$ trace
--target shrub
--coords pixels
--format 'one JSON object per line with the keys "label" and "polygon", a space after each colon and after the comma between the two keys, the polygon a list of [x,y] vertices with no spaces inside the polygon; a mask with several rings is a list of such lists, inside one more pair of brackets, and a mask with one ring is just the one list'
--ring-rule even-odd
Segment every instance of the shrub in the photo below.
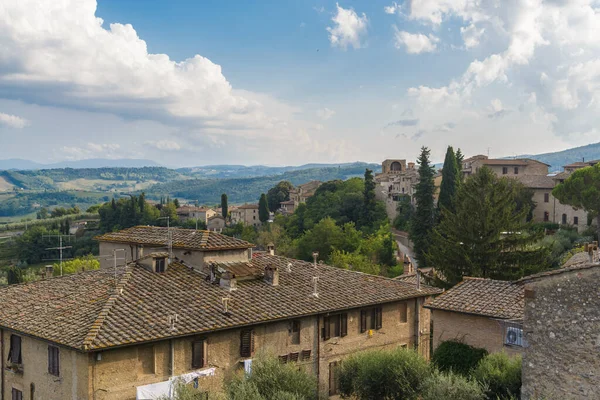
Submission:
{"label": "shrub", "polygon": [[432,358],[433,363],[442,371],[450,371],[463,375],[467,375],[475,368],[476,368],[481,359],[488,354],[486,349],[481,348],[477,348],[455,340],[449,340],[441,343],[434,352]]}
{"label": "shrub", "polygon": [[489,400],[504,399],[519,398],[521,385],[521,372],[522,360],[521,355],[510,357],[505,353],[494,353],[483,358],[473,372],[473,377],[478,380],[481,384],[487,386],[486,396]]}
{"label": "shrub", "polygon": [[281,364],[276,357],[272,357],[264,354],[259,354],[253,361],[251,374],[247,375],[238,374],[226,381],[225,386],[227,392],[230,400],[260,400],[264,399],[269,400],[275,399],[284,400],[305,400],[316,399],[317,395],[317,382],[315,377],[298,368],[295,364],[291,363],[287,364]]}
{"label": "shrub", "polygon": [[391,351],[370,351],[356,354],[343,361],[339,374],[340,394],[345,397],[353,396],[360,400],[377,400],[381,399],[398,400],[406,400],[417,399],[425,379],[430,373],[430,368],[426,360],[413,350],[399,348]]}
{"label": "shrub", "polygon": [[461,375],[451,372],[443,373],[436,370],[431,376],[427,378],[424,384],[424,388],[421,394],[421,400],[437,400],[441,399],[448,400],[485,400],[485,395],[484,390],[478,381],[472,378],[467,378]]}

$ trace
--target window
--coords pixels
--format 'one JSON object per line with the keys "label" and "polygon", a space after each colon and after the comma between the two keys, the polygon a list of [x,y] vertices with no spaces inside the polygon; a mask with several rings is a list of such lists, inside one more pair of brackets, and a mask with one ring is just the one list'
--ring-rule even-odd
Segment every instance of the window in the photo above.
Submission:
{"label": "window", "polygon": [[245,329],[241,331],[240,339],[241,337],[240,348],[240,357],[252,357],[254,353],[254,331],[251,329]]}
{"label": "window", "polygon": [[502,170],[502,174],[505,175],[508,173],[508,169],[507,167],[503,167]]}
{"label": "window", "polygon": [[18,390],[19,389],[12,388],[12,400],[23,400],[23,396],[22,391]]}
{"label": "window", "polygon": [[328,340],[332,337],[343,337],[347,335],[347,313],[339,314],[324,317],[322,335],[324,340]]}
{"label": "window", "polygon": [[30,399],[33,400],[34,400],[35,396],[35,384],[32,382],[30,385]]}
{"label": "window", "polygon": [[549,193],[544,193],[544,201],[545,203],[549,203]]}
{"label": "window", "polygon": [[166,260],[165,258],[156,258],[155,261],[155,272],[160,273],[161,273],[165,272],[165,268]]}
{"label": "window", "polygon": [[199,368],[203,368],[207,366],[206,358],[206,340],[200,339],[192,342],[192,368],[194,369]]}
{"label": "window", "polygon": [[291,322],[291,332],[290,330],[291,338],[291,344],[300,344],[300,330],[301,326],[300,324],[300,320],[295,320]]}
{"label": "window", "polygon": [[407,304],[408,303],[404,302],[399,305],[400,313],[400,322],[402,323],[406,323],[407,321]]}
{"label": "window", "polygon": [[573,223],[574,225],[578,225],[578,217],[575,216],[573,219]]}
{"label": "window", "polygon": [[339,391],[339,362],[335,361],[336,362],[331,362],[329,365],[329,395],[332,396],[337,395]]}
{"label": "window", "polygon": [[544,212],[544,222],[548,222],[549,220],[549,212]]}
{"label": "window", "polygon": [[301,360],[304,361],[310,360],[311,356],[311,350],[309,349],[307,350],[302,350],[301,353]]}
{"label": "window", "polygon": [[8,357],[9,361],[15,364],[22,364],[21,343],[21,337],[17,335],[11,335],[10,340],[10,349]]}
{"label": "window", "polygon": [[379,307],[374,307],[369,309],[365,309],[361,310],[361,319],[360,332],[363,333],[369,329],[374,329],[379,330],[382,326],[382,310],[381,306],[377,306]]}
{"label": "window", "polygon": [[567,216],[566,214],[562,214],[562,224],[567,224]]}
{"label": "window", "polygon": [[515,176],[517,174],[519,174],[519,168],[518,167],[514,167],[514,172]]}
{"label": "window", "polygon": [[48,346],[48,373],[55,376],[60,376],[59,352],[59,348],[54,346]]}
{"label": "window", "polygon": [[256,216],[253,216],[253,220],[256,220]]}

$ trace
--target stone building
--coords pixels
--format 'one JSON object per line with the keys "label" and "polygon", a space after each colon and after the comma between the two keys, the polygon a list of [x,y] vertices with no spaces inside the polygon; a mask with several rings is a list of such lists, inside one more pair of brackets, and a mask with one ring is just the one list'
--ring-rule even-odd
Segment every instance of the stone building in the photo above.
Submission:
{"label": "stone building", "polygon": [[596,251],[594,259],[565,268],[531,276],[522,280],[525,290],[524,330],[528,346],[525,350],[523,361],[521,398],[525,400],[550,399],[595,399],[599,397],[600,377],[600,285],[600,267]]}
{"label": "stone building", "polygon": [[285,214],[293,214],[297,206],[296,202],[293,200],[287,200],[289,201],[284,201],[280,203],[280,212],[281,212]]}
{"label": "stone building", "polygon": [[299,204],[306,203],[307,199],[313,196],[315,192],[322,183],[322,182],[314,180],[316,181],[311,181],[304,184],[301,184],[291,189],[289,193],[290,200],[294,202],[296,208]]}
{"label": "stone building", "polygon": [[431,303],[424,305],[432,311],[433,329],[433,349],[437,348],[441,342],[449,340],[458,340],[478,348],[485,348],[489,353],[504,351],[510,354],[522,353],[524,344],[522,323],[523,317],[524,291],[523,287],[517,283],[487,279],[465,277],[463,281],[434,299]]}
{"label": "stone building", "polygon": [[197,220],[207,224],[209,218],[217,214],[217,212],[211,208],[190,206],[183,206],[176,209],[176,211],[180,221],[184,222],[190,220]]}
{"label": "stone building", "polygon": [[243,204],[245,205],[238,206],[230,211],[230,217],[232,224],[242,223],[246,225],[255,226],[260,226],[261,224],[259,217],[259,208],[258,204]]}
{"label": "stone building", "polygon": [[397,209],[398,201],[404,196],[409,196],[411,203],[413,199],[415,185],[418,183],[418,172],[415,168],[415,164],[411,162],[407,163],[405,159],[387,159],[382,162],[382,172],[375,175],[374,180],[378,185],[375,190],[376,198],[385,203],[388,217],[393,220],[397,213]]}
{"label": "stone building", "polygon": [[207,222],[207,230],[221,233],[225,227],[225,218],[218,214],[209,218]]}
{"label": "stone building", "polygon": [[[278,356],[281,362],[294,363],[317,376],[320,390],[335,396],[337,392],[336,369],[340,361],[356,351],[404,346],[415,347],[425,356],[429,356],[430,311],[423,308],[424,302],[441,290],[422,285],[418,288],[412,284],[264,253],[249,254],[239,241],[213,232],[186,235],[179,232],[172,243],[184,242],[186,251],[173,256],[168,247],[148,249],[127,265],[85,272],[0,288],[0,317],[2,392],[6,398],[125,400],[145,399],[167,393],[174,380],[181,379],[205,391],[220,392],[226,372],[251,370],[254,356],[262,351]],[[125,234],[115,233],[120,246],[124,236],[139,234],[140,246],[147,246],[146,234],[137,228]],[[188,241],[206,242],[214,250],[210,259],[205,247],[190,248]],[[246,258],[232,259],[230,252],[232,247]],[[104,235],[101,244],[112,243],[113,237]]]}
{"label": "stone building", "polygon": [[490,159],[486,156],[482,155],[478,155],[465,159],[463,162],[462,171],[465,176],[468,176],[474,173],[483,166],[487,166],[489,168],[499,176],[506,176],[513,177],[521,175],[547,175],[549,165],[539,161],[525,158],[521,159]]}

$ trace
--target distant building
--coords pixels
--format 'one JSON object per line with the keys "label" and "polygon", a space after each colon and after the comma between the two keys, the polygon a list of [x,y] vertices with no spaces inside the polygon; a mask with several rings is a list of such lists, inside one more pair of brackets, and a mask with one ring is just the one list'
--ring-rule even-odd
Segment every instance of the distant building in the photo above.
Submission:
{"label": "distant building", "polygon": [[490,159],[484,155],[477,155],[463,160],[462,171],[465,176],[468,176],[477,172],[481,167],[486,166],[499,176],[503,176],[514,177],[522,175],[547,175],[549,165],[536,160],[522,158],[524,159]]}
{"label": "distant building", "polygon": [[418,182],[419,178],[418,172],[415,168],[415,163],[410,162],[408,163],[403,159],[389,159],[382,162],[382,172],[375,175],[375,181],[378,185],[375,190],[376,198],[386,204],[386,211],[389,218],[393,220],[397,213],[397,207],[398,203],[402,197],[408,196],[411,202],[413,202],[415,187]]}
{"label": "distant building", "polygon": [[306,203],[307,199],[313,196],[316,190],[322,183],[322,182],[314,180],[316,181],[311,181],[304,184],[299,185],[291,189],[289,193],[290,201],[294,202],[296,209],[299,204]]}
{"label": "distant building", "polygon": [[261,222],[259,218],[259,208],[258,204],[244,204],[233,209],[229,212],[232,224],[242,223],[246,225],[255,226],[260,226]]}
{"label": "distant building", "polygon": [[217,212],[211,208],[190,206],[183,206],[176,209],[176,211],[180,221],[184,222],[190,220],[197,220],[207,224],[209,218],[217,214]]}
{"label": "distant building", "polygon": [[207,224],[207,230],[221,233],[223,230],[225,226],[225,218],[222,216],[217,214],[209,218]]}
{"label": "distant building", "polygon": [[280,203],[280,211],[285,214],[293,214],[297,206],[296,207],[296,202],[293,200],[289,200]]}

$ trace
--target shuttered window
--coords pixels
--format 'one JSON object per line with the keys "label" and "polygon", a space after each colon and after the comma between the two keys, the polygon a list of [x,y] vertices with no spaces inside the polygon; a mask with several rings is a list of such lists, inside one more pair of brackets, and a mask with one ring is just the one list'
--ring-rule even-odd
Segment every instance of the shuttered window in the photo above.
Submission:
{"label": "shuttered window", "polygon": [[54,346],[48,346],[48,373],[55,376],[60,376],[59,352],[59,348]]}
{"label": "shuttered window", "polygon": [[340,325],[340,336],[343,337],[347,336],[347,314],[345,313],[339,315],[341,320]]}
{"label": "shuttered window", "polygon": [[339,390],[339,380],[338,376],[339,372],[339,366],[338,368],[339,363],[337,361],[335,362],[331,362],[329,365],[329,396],[333,396],[338,394]]}
{"label": "shuttered window", "polygon": [[241,331],[240,357],[251,357],[254,353],[254,331],[251,329],[245,329]]}
{"label": "shuttered window", "polygon": [[23,400],[23,395],[22,391],[18,390],[19,389],[12,388],[12,400]]}
{"label": "shuttered window", "polygon": [[382,328],[382,307],[380,306],[375,308],[375,329],[378,330]]}
{"label": "shuttered window", "polygon": [[361,310],[360,323],[360,332],[363,333],[370,329],[374,329],[379,330],[382,326],[382,306],[377,306],[379,307],[375,307]]}
{"label": "shuttered window", "polygon": [[406,323],[408,319],[407,316],[407,303],[405,302],[401,303],[400,303],[399,307],[400,311],[400,322],[402,323]]}
{"label": "shuttered window", "polygon": [[291,323],[291,344],[300,344],[300,333],[301,327],[300,320],[293,320]]}
{"label": "shuttered window", "polygon": [[200,339],[192,342],[192,368],[201,368],[206,367],[207,363],[206,362],[206,340]]}
{"label": "shuttered window", "polygon": [[346,312],[341,314],[338,314],[327,316],[323,319],[324,323],[322,336],[324,340],[328,340],[332,337],[343,337],[347,335],[347,316]]}
{"label": "shuttered window", "polygon": [[10,335],[10,349],[8,357],[8,361],[17,364],[22,364],[21,345],[21,337],[17,335]]}

